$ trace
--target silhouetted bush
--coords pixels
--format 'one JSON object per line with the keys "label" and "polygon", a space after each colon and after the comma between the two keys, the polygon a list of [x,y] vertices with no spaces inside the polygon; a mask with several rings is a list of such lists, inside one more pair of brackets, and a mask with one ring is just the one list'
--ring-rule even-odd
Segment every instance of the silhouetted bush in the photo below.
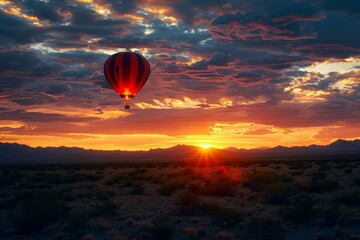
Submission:
{"label": "silhouetted bush", "polygon": [[354,184],[358,186],[360,186],[360,177],[358,177],[354,180]]}
{"label": "silhouetted bush", "polygon": [[107,185],[120,184],[124,187],[125,186],[130,186],[131,184],[131,180],[129,176],[129,173],[125,172],[117,172],[112,174],[107,178],[105,180],[105,184]]}
{"label": "silhouetted bush", "polygon": [[13,185],[11,184],[16,183],[24,177],[20,172],[12,170],[0,170],[0,186]]}
{"label": "silhouetted bush", "polygon": [[169,196],[171,195],[177,190],[185,188],[186,184],[185,180],[181,178],[177,179],[175,179],[171,181],[165,183],[159,188],[157,190],[158,193],[164,196]]}
{"label": "silhouetted bush", "polygon": [[200,199],[197,195],[189,191],[187,191],[180,193],[177,197],[177,202],[182,205],[187,206],[189,205],[198,203]]}
{"label": "silhouetted bush", "polygon": [[263,198],[269,203],[274,204],[285,204],[289,202],[289,198],[291,195],[293,191],[291,190],[293,190],[292,186],[286,183],[280,182],[281,183],[276,183],[265,185],[263,189],[262,189],[260,193]]}
{"label": "silhouetted bush", "polygon": [[311,181],[300,183],[297,184],[297,188],[301,191],[306,191],[312,193],[320,193],[329,191],[333,190],[337,188],[339,183],[337,181],[333,180],[325,180],[323,181],[317,181],[313,182]]}
{"label": "silhouetted bush", "polygon": [[323,164],[325,165],[320,165],[318,169],[318,171],[327,171],[333,168],[332,165],[331,165]]}
{"label": "silhouetted bush", "polygon": [[144,182],[138,181],[137,182],[133,182],[131,188],[130,193],[136,195],[140,195],[144,194],[145,191]]}
{"label": "silhouetted bush", "polygon": [[95,216],[104,216],[114,214],[114,212],[118,209],[121,204],[117,203],[114,199],[108,199],[110,200],[101,201],[97,201],[94,203],[95,209]]}
{"label": "silhouetted bush", "polygon": [[70,232],[74,231],[79,233],[87,227],[88,227],[87,222],[91,216],[90,217],[90,213],[83,210],[73,209],[70,213],[67,219],[65,227],[65,230]]}
{"label": "silhouetted bush", "polygon": [[360,204],[360,189],[356,188],[351,188],[353,189],[347,189],[340,193],[338,197],[337,198],[337,202],[350,206],[359,206]]}
{"label": "silhouetted bush", "polygon": [[197,193],[205,195],[221,197],[226,196],[230,196],[234,194],[235,193],[235,189],[236,187],[239,183],[233,180],[224,178],[224,180],[213,181],[209,183],[202,186],[196,190]]}
{"label": "silhouetted bush", "polygon": [[296,195],[293,201],[291,206],[283,207],[279,209],[279,216],[289,221],[297,223],[306,223],[314,217],[315,212],[313,208],[316,202],[316,200],[313,195],[312,195],[308,193],[301,193],[297,195]]}
{"label": "silhouetted bush", "polygon": [[78,179],[82,179],[84,181],[97,181],[101,179],[102,179],[103,176],[98,174],[92,173],[80,173],[76,174],[76,176]]}
{"label": "silhouetted bush", "polygon": [[301,171],[294,171],[290,172],[290,175],[293,176],[299,176],[303,174],[303,172]]}
{"label": "silhouetted bush", "polygon": [[204,187],[204,185],[205,185],[203,181],[198,179],[196,179],[191,181],[187,184],[187,188],[190,190],[195,192]]}
{"label": "silhouetted bush", "polygon": [[177,202],[180,206],[177,211],[179,215],[192,215],[190,216],[204,215],[205,209],[207,204],[203,201],[196,195],[188,191],[181,193],[177,196]]}
{"label": "silhouetted bush", "polygon": [[315,181],[324,180],[327,176],[328,175],[324,172],[315,172],[310,174],[312,181]]}
{"label": "silhouetted bush", "polygon": [[165,217],[158,217],[153,221],[153,225],[150,229],[150,231],[153,237],[158,240],[166,240],[170,238],[173,234],[175,231],[175,226],[170,222],[169,218]]}
{"label": "silhouetted bush", "polygon": [[98,190],[96,191],[96,195],[97,199],[101,200],[105,200],[115,196],[116,194],[113,190],[107,189],[101,189],[103,190]]}
{"label": "silhouetted bush", "polygon": [[295,163],[288,164],[289,171],[290,170],[301,170],[305,168],[305,163],[301,163],[303,162],[299,163],[295,162]]}
{"label": "silhouetted bush", "polygon": [[252,240],[274,240],[283,239],[284,236],[286,232],[286,230],[283,226],[280,220],[263,218],[251,218],[247,226],[246,231],[246,235],[247,239]]}
{"label": "silhouetted bush", "polygon": [[202,239],[207,236],[206,228],[202,227],[197,228],[193,227],[186,227],[184,230],[184,231],[187,235],[188,239],[193,240],[198,240]]}
{"label": "silhouetted bush", "polygon": [[236,239],[234,235],[235,234],[233,234],[230,232],[220,231],[222,232],[218,232],[216,235],[216,239],[219,240],[234,240]]}
{"label": "silhouetted bush", "polygon": [[233,227],[237,225],[241,220],[244,215],[244,213],[243,212],[239,210],[234,208],[224,207],[216,203],[205,203],[204,211],[204,215],[208,215],[212,217],[215,221],[216,224],[222,227]]}
{"label": "silhouetted bush", "polygon": [[292,181],[292,178],[282,175],[280,175],[274,172],[264,171],[255,171],[249,173],[245,175],[245,180],[244,178],[243,186],[247,187],[257,192],[265,188],[267,186],[266,185],[278,183],[286,183]]}
{"label": "silhouetted bush", "polygon": [[322,209],[320,210],[320,214],[321,214],[324,221],[324,224],[332,226],[338,223],[342,216],[344,212],[344,210],[338,206],[333,206],[328,208]]}
{"label": "silhouetted bush", "polygon": [[17,228],[18,232],[25,234],[29,234],[37,232],[49,225],[60,218],[66,215],[68,211],[68,207],[62,202],[58,200],[60,196],[56,193],[50,192],[41,192],[36,195],[32,198],[23,202],[21,206],[20,214],[14,218],[17,224]]}

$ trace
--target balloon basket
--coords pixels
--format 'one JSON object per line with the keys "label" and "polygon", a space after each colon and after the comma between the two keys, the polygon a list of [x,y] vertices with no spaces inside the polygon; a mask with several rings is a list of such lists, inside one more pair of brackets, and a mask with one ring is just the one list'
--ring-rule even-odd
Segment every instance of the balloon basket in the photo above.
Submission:
{"label": "balloon basket", "polygon": [[126,104],[125,107],[125,109],[130,109],[130,105]]}

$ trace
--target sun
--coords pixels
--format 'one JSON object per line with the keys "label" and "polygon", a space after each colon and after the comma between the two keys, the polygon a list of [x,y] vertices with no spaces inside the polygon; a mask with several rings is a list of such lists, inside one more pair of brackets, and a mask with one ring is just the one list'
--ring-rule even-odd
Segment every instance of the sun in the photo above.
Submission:
{"label": "sun", "polygon": [[210,147],[211,146],[207,144],[203,144],[199,146],[204,149],[209,149]]}

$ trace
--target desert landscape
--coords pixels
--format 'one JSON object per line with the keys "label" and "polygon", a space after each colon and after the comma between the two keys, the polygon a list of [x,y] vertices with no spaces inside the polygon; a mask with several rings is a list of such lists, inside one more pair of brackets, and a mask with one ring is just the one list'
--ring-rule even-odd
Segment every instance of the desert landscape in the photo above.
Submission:
{"label": "desert landscape", "polygon": [[110,164],[37,165],[5,166],[0,170],[0,217],[1,221],[0,230],[1,239],[78,239],[86,240],[99,239],[216,239],[220,240],[241,239],[261,240],[282,239],[296,240],[313,239],[360,239],[360,162],[355,160],[314,160],[308,159],[292,161],[220,161],[205,159],[194,162],[158,162]]}

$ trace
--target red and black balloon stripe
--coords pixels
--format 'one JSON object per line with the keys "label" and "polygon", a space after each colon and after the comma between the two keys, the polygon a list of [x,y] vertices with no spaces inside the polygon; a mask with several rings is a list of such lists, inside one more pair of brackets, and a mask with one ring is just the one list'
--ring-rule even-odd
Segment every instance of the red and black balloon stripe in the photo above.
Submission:
{"label": "red and black balloon stripe", "polygon": [[122,52],[111,55],[106,61],[104,65],[104,73],[107,80],[112,87],[121,97],[126,99],[134,97],[141,89],[146,82],[149,76],[150,72],[150,67],[149,63],[142,55],[132,52]]}

